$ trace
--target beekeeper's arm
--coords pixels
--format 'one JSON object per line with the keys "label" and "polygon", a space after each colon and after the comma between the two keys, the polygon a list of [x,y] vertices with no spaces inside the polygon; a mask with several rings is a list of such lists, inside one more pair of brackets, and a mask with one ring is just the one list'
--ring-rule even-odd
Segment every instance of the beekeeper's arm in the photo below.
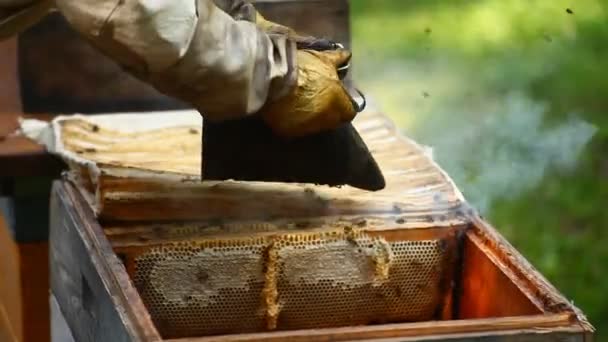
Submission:
{"label": "beekeeper's arm", "polygon": [[[345,51],[321,53],[297,50],[295,40],[288,34],[277,34],[247,1],[237,0],[56,0],[55,5],[75,30],[81,33],[89,42],[132,74],[166,94],[190,103],[208,120],[224,120],[260,113],[278,133],[288,136],[303,135],[334,127],[343,122],[353,120],[355,109],[337,77],[336,66],[348,61],[350,54]],[[29,7],[44,9],[44,2],[20,0],[0,0],[0,15],[8,16]]]}

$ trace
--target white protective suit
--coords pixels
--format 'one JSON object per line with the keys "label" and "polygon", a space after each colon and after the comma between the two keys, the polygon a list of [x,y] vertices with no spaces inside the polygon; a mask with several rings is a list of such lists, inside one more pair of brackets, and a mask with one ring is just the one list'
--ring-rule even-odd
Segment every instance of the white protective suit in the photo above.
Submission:
{"label": "white protective suit", "polygon": [[[261,28],[256,22],[260,18],[251,4],[244,0],[0,0],[0,39],[16,32],[36,21],[52,8],[57,8],[66,18],[73,28],[82,34],[87,40],[133,75],[168,95],[178,98],[193,105],[209,120],[223,120],[256,113],[266,105],[289,95],[293,98],[305,93],[312,98],[315,92],[330,105],[325,106],[314,103],[302,105],[292,100],[284,100],[282,105],[299,107],[292,112],[311,110],[328,113],[323,115],[330,118],[314,118],[318,121],[310,125],[309,132],[336,125],[340,122],[352,120],[356,112],[347,100],[348,96],[331,70],[332,75],[323,75],[314,68],[297,70],[301,52],[296,50],[296,42],[286,34],[275,34]],[[326,58],[318,54],[310,54],[302,58],[310,63],[339,64],[338,60],[348,60],[351,55]],[[332,85],[328,86],[318,80],[324,77],[331,79]],[[307,89],[303,81],[319,89]],[[328,108],[337,104],[341,106],[338,111]],[[306,112],[302,120],[312,120]],[[271,108],[270,112],[284,112],[281,106],[278,111]],[[292,126],[302,124],[296,121]]]}

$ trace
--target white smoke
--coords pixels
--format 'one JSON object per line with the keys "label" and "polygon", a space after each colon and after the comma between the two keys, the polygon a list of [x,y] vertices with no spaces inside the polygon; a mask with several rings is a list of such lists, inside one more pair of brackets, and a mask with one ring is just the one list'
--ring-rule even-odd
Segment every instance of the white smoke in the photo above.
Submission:
{"label": "white smoke", "polygon": [[[485,111],[477,121],[445,127],[446,122],[434,121],[427,124],[435,126],[438,134],[421,138],[434,148],[436,158],[464,192],[468,200],[480,211],[485,212],[493,201],[500,198],[512,198],[538,185],[549,168],[567,171],[574,167],[582,150],[596,131],[595,127],[573,115],[565,122],[553,127],[543,127],[543,119],[546,112],[546,106],[532,100],[521,93],[515,92],[495,100],[496,106]],[[467,115],[462,109],[450,108],[450,115],[457,117]],[[441,116],[448,113],[436,113]]]}
{"label": "white smoke", "polygon": [[470,203],[482,213],[486,212],[495,200],[515,197],[539,184],[548,170],[555,169],[566,172],[576,166],[579,156],[597,129],[574,113],[566,120],[550,127],[545,120],[549,109],[548,105],[535,100],[521,90],[525,84],[514,82],[512,91],[499,91],[486,89],[482,78],[489,75],[474,75],[458,69],[448,63],[439,61],[418,63],[394,61],[389,63],[383,63],[383,68],[366,65],[361,65],[363,86],[371,96],[376,97],[381,106],[397,123],[407,135],[433,148],[433,155],[442,168],[448,172]]}

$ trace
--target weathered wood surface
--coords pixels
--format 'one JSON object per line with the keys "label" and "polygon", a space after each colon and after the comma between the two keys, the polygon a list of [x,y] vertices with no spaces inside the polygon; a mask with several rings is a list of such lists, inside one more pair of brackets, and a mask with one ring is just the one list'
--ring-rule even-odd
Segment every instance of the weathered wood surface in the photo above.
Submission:
{"label": "weathered wood surface", "polygon": [[[524,338],[518,340],[519,334],[534,333],[545,337],[535,341],[561,341],[555,336],[569,336],[570,340],[565,341],[584,341],[580,338],[581,330],[572,327],[566,328],[569,334],[561,335],[563,327],[568,325],[569,319],[568,315],[555,315],[547,316],[536,316],[454,321],[443,321],[384,325],[374,326],[292,331],[256,334],[246,334],[227,336],[180,339],[168,340],[174,342],[252,342],[256,341],[273,342],[312,342],[365,341],[381,342],[387,341],[442,340],[449,341],[454,337],[456,341],[463,340],[464,336],[476,336],[478,341],[529,341]],[[557,335],[552,337],[554,330]]]}
{"label": "weathered wood surface", "polygon": [[[578,329],[563,329],[559,328],[551,329],[528,329],[487,333],[450,334],[438,336],[405,337],[382,339],[373,340],[374,342],[402,342],[425,341],[472,342],[470,341],[488,342],[590,342],[591,340],[586,338]],[[371,340],[365,340],[362,342],[371,342]]]}
{"label": "weathered wood surface", "polygon": [[18,247],[13,240],[4,217],[0,211],[0,314],[0,341],[15,341],[22,340],[23,332],[23,321],[22,314],[23,310],[21,301],[22,293],[20,283],[20,276],[19,253]]}
{"label": "weathered wood surface", "polygon": [[51,201],[51,233],[50,237],[51,287],[75,339],[81,341],[159,341],[160,339],[140,298],[127,276],[124,267],[112,250],[100,227],[96,222],[89,208],[83,205],[77,194],[68,186],[57,182],[53,189]]}
{"label": "weathered wood surface", "polygon": [[[85,166],[75,168],[80,172],[83,189],[90,189],[88,196],[97,213],[105,220],[151,221],[160,220],[262,219],[351,215],[392,215],[395,220],[409,222],[413,227],[462,224],[466,219],[466,206],[460,193],[450,179],[432,159],[425,148],[402,136],[386,116],[372,110],[362,113],[355,121],[355,125],[384,173],[387,184],[385,190],[370,192],[349,187],[335,188],[302,184],[290,184],[247,182],[200,182],[200,123],[194,118],[181,124],[134,133],[105,127],[94,122],[94,118],[68,118],[58,123],[58,133],[63,144],[63,155]],[[114,125],[121,125],[121,118],[116,115]]]}
{"label": "weathered wood surface", "polygon": [[21,112],[21,106],[17,70],[17,39],[15,38],[0,41],[0,75],[3,75],[0,78],[0,113],[7,113],[11,112],[16,113]]}
{"label": "weathered wood surface", "polygon": [[[47,305],[48,301],[49,283],[48,246],[47,242],[27,243],[17,243],[12,237],[7,226],[0,222],[0,316],[5,315],[8,323],[8,332],[17,337],[16,341],[49,341],[50,324]],[[0,221],[2,221],[2,214],[0,214]]]}
{"label": "weathered wood surface", "polygon": [[292,233],[310,233],[349,229],[363,231],[371,237],[385,236],[388,241],[415,241],[443,239],[455,240],[455,235],[464,230],[466,226],[440,227],[423,227],[419,229],[408,229],[404,226],[377,218],[366,220],[359,218],[333,217],[322,220],[316,220],[290,221],[282,220],[267,222],[201,222],[167,223],[159,222],[152,224],[139,223],[135,224],[111,223],[104,224],[103,228],[107,238],[115,249],[143,246],[170,241],[186,241],[212,239],[232,239],[249,238],[253,236],[263,238]]}
{"label": "weathered wood surface", "polygon": [[41,342],[50,340],[50,320],[48,304],[49,282],[48,244],[45,240],[44,242],[26,243],[19,244],[20,274],[21,297],[23,312],[23,333],[24,341],[39,341]]}
{"label": "weathered wood surface", "polygon": [[14,328],[4,307],[0,304],[0,341],[6,341],[10,342],[14,341],[18,341],[20,340],[17,336],[15,331],[13,331]]}
{"label": "weathered wood surface", "polygon": [[[3,113],[0,106],[0,202],[0,216],[4,216],[6,225],[0,225],[1,234],[7,234],[0,245],[0,307],[4,304],[9,311],[8,316],[20,341],[49,341],[49,323],[48,300],[49,285],[48,274],[48,191],[50,184],[49,178],[59,175],[63,163],[57,158],[47,153],[43,147],[26,138],[12,135],[19,125],[14,109],[9,113]],[[0,49],[0,62],[5,52]],[[48,115],[36,118],[49,119]]]}
{"label": "weathered wood surface", "polygon": [[[87,340],[95,340],[90,336],[103,336],[99,329],[105,329],[107,333],[116,334],[134,341],[158,341],[159,337],[138,295],[127,278],[126,270],[111,250],[110,245],[93,215],[78,192],[69,183],[61,182],[56,185],[53,197],[53,229],[52,252],[55,268],[53,272],[54,291],[68,322],[76,336],[88,336]],[[229,342],[234,341],[341,341],[354,340],[379,342],[425,340],[466,341],[471,339],[486,341],[591,341],[593,329],[571,304],[563,301],[563,305],[548,305],[546,314],[515,317],[504,317],[353,327],[330,329],[320,329],[182,339],[172,341],[196,342],[217,341]],[[501,242],[501,237],[481,221],[468,233],[478,235],[485,246],[502,245],[498,250],[492,248],[484,249],[481,257],[489,258],[485,253],[495,253],[494,257],[501,258],[502,254],[518,256],[515,251]],[[511,261],[506,263],[494,263],[505,272],[524,267],[528,272],[513,272],[518,284],[530,282],[536,271],[525,264],[512,265]],[[538,298],[560,298],[559,292],[546,284],[540,287],[539,293],[533,293]],[[82,298],[84,285],[81,279],[86,279],[89,287],[84,291],[86,300]],[[505,294],[496,292],[496,297]],[[88,301],[85,309],[82,305]],[[89,319],[95,314],[95,320]]]}
{"label": "weathered wood surface", "polygon": [[54,296],[51,293],[50,304],[51,326],[51,342],[78,342],[75,341],[62,313],[58,303]]}
{"label": "weathered wood surface", "polygon": [[533,266],[492,226],[485,220],[479,216],[472,216],[472,229],[467,233],[473,237],[482,250],[488,251],[492,251],[492,257],[503,270],[505,274],[518,279],[517,284],[520,290],[535,302],[535,304],[541,306],[546,313],[568,313],[573,316],[573,321],[585,331],[587,338],[591,338],[591,336],[595,330],[581,310],[575,306],[565,297]]}
{"label": "weathered wood surface", "polygon": [[462,319],[469,319],[540,314],[544,312],[543,306],[534,297],[525,295],[520,288],[521,279],[517,277],[493,255],[493,251],[482,244],[478,237],[468,232],[465,237],[463,247],[463,259],[457,304],[458,308],[458,317]]}
{"label": "weathered wood surface", "polygon": [[[0,106],[0,177],[6,178],[42,176],[58,176],[64,165],[61,160],[46,152],[45,147],[23,136],[13,135],[19,127],[19,117],[49,121],[52,117],[48,115],[22,115],[18,114],[13,110],[6,112]],[[0,83],[0,90],[3,88]]]}

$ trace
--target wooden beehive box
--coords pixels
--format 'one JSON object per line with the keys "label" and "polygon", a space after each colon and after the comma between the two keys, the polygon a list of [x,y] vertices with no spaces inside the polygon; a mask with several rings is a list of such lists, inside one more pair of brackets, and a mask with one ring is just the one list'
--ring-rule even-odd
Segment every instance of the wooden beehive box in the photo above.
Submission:
{"label": "wooden beehive box", "polygon": [[[429,151],[399,134],[385,116],[368,110],[354,122],[387,177],[387,188],[374,194],[346,187],[340,189],[302,185],[239,183],[198,183],[196,141],[200,141],[199,122],[177,119],[175,125],[138,133],[121,131],[112,116],[86,119],[69,117],[56,123],[55,129],[61,131],[60,153],[74,166],[64,180],[55,183],[51,204],[51,245],[52,289],[77,340],[178,341],[318,341],[375,340],[379,341],[454,340],[589,341],[594,331],[583,315],[552,286],[486,222],[470,209],[450,179],[432,160]],[[182,146],[182,150],[167,155],[167,150]],[[303,241],[314,248],[298,250]],[[125,118],[131,127],[137,118]]]}

